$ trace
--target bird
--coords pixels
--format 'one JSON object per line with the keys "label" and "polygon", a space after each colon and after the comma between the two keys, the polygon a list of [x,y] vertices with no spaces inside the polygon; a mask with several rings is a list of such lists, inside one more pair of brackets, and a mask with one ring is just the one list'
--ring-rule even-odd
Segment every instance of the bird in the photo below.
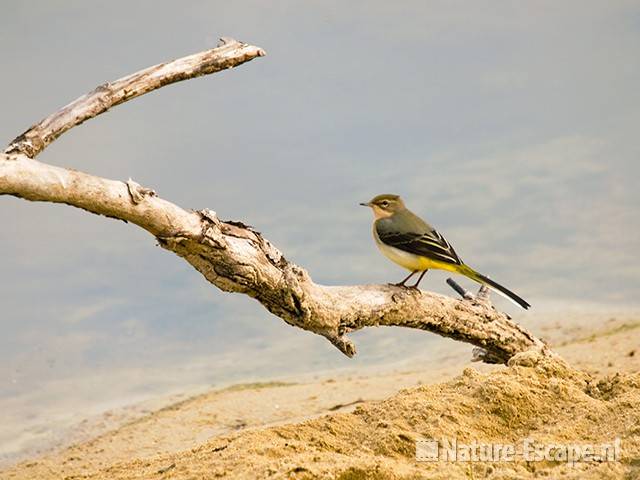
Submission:
{"label": "bird", "polygon": [[429,224],[408,209],[399,195],[391,194],[379,194],[368,202],[359,203],[363,206],[370,207],[374,213],[373,236],[380,251],[393,262],[410,271],[409,275],[400,282],[391,285],[406,287],[406,282],[420,271],[419,279],[410,288],[417,289],[420,282],[429,269],[439,269],[461,274],[485,286],[508,299],[525,310],[531,307],[529,303],[513,292],[465,264],[445,237]]}

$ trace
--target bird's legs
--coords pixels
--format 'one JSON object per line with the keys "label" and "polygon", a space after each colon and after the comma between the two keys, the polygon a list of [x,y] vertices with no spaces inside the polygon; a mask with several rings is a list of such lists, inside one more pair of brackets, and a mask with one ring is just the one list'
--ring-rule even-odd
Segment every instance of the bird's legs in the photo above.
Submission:
{"label": "bird's legs", "polygon": [[398,286],[404,287],[406,282],[414,275],[419,272],[417,271],[417,269],[416,271],[412,271],[409,275],[400,282],[392,284],[389,285]]}
{"label": "bird's legs", "polygon": [[[429,269],[425,269],[421,274],[418,279],[414,285],[409,288],[412,288],[417,289],[420,282],[428,270]],[[415,273],[417,272],[412,272]]]}

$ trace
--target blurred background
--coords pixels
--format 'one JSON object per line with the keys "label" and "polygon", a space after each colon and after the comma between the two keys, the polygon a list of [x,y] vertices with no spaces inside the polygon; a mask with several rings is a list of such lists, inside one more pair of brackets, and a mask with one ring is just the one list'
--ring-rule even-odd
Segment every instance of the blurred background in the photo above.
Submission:
{"label": "blurred background", "polygon": [[[500,299],[495,303],[535,329],[535,313],[566,308],[632,308],[640,304],[640,221],[638,216],[640,160],[640,4],[636,1],[319,2],[117,1],[107,2],[63,1],[3,1],[0,19],[0,57],[4,66],[0,81],[0,136],[5,144],[36,121],[96,86],[150,65],[213,47],[223,35],[263,47],[268,55],[233,70],[174,85],[121,106],[63,135],[38,158],[42,161],[114,179],[131,178],[185,208],[212,208],[221,218],[241,220],[254,226],[322,284],[398,282],[405,273],[378,254],[371,237],[371,213],[357,205],[379,193],[401,193],[410,208],[441,230],[469,264],[519,293],[534,306],[528,318]],[[29,443],[27,430],[49,436],[52,425],[153,396],[192,387],[402,361],[447,341],[423,332],[376,328],[352,335],[360,353],[349,361],[324,339],[284,324],[249,298],[220,293],[183,261],[156,246],[153,238],[138,228],[64,206],[32,203],[6,196],[0,198],[0,413],[7,428],[0,435],[0,454],[11,455]],[[430,272],[421,287],[447,293],[444,272]]]}

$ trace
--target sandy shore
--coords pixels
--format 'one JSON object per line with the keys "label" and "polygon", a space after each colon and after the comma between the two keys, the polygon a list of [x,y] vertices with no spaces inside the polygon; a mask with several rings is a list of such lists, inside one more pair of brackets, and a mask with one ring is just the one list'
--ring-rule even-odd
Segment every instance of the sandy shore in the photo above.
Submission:
{"label": "sandy shore", "polygon": [[[538,360],[523,360],[520,366],[509,367],[469,364],[470,346],[444,340],[424,356],[395,366],[332,375],[299,377],[209,391],[148,411],[139,407],[106,413],[100,422],[86,423],[81,430],[84,441],[19,463],[0,472],[0,478],[242,478],[499,478],[532,478],[542,475],[569,478],[622,478],[626,475],[640,475],[640,329],[640,317],[635,314],[613,315],[600,312],[587,320],[583,315],[552,315],[536,321],[537,332],[547,339],[570,366],[559,369]],[[526,462],[500,463],[428,463],[415,461],[415,439],[449,437],[487,441],[517,442],[528,435],[551,442],[605,442],[621,437],[624,457],[618,462],[568,466],[561,462],[530,464]]]}

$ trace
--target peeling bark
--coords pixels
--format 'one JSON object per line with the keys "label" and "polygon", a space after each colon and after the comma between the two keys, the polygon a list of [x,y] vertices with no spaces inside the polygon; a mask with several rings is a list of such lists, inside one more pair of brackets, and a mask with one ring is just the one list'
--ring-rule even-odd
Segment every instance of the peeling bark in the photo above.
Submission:
{"label": "peeling bark", "polygon": [[143,187],[130,179],[126,182],[110,180],[42,163],[32,159],[65,131],[119,104],[168,84],[233,67],[265,54],[260,48],[227,39],[218,48],[152,67],[99,87],[35,125],[14,140],[0,157],[0,195],[6,194],[33,201],[63,203],[94,213],[130,222],[146,230],[156,238],[161,246],[185,259],[211,283],[223,291],[241,293],[256,299],[268,310],[289,324],[324,336],[349,358],[355,354],[355,347],[345,334],[371,326],[400,326],[425,330],[480,347],[474,353],[476,359],[491,363],[505,363],[517,353],[532,349],[553,356],[545,344],[502,313],[494,310],[484,290],[477,297],[461,290],[462,300],[427,292],[388,285],[324,286],[315,283],[304,269],[288,261],[281,252],[257,231],[239,222],[221,221],[212,210],[189,211],[158,197],[153,190]]}

